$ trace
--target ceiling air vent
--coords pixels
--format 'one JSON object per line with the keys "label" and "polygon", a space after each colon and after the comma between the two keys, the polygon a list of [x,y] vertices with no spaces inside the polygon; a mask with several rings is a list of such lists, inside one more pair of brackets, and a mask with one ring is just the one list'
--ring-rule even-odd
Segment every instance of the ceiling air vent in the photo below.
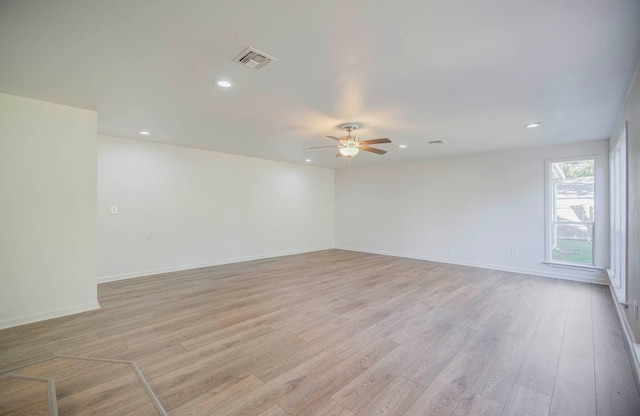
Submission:
{"label": "ceiling air vent", "polygon": [[254,69],[258,69],[262,68],[267,65],[271,62],[277,60],[277,59],[269,55],[251,47],[248,47],[234,59],[234,61]]}
{"label": "ceiling air vent", "polygon": [[440,145],[446,143],[444,140],[432,140],[434,141],[430,141],[429,144],[434,145]]}

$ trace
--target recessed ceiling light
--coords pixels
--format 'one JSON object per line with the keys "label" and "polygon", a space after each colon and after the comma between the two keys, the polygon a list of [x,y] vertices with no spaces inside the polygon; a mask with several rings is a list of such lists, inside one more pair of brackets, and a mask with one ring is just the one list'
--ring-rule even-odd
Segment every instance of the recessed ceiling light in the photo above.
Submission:
{"label": "recessed ceiling light", "polygon": [[407,148],[407,145],[403,144],[398,146],[398,147],[402,149]]}
{"label": "recessed ceiling light", "polygon": [[440,145],[446,143],[444,140],[433,140],[435,141],[430,141],[429,144],[434,145]]}
{"label": "recessed ceiling light", "polygon": [[308,163],[313,161],[310,159],[307,159],[304,161]]}
{"label": "recessed ceiling light", "polygon": [[232,86],[232,85],[229,81],[223,80],[217,80],[216,83],[219,87],[228,88]]}
{"label": "recessed ceiling light", "polygon": [[533,122],[525,125],[526,128],[535,128],[540,126],[541,124],[541,122]]}
{"label": "recessed ceiling light", "polygon": [[150,132],[148,131],[146,131],[142,130],[144,131],[139,131],[139,134],[142,135],[150,135]]}

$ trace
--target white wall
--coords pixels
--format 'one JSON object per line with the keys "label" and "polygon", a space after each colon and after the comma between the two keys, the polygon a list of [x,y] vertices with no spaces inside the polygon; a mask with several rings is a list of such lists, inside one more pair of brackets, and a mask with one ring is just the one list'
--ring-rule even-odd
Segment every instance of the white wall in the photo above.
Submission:
{"label": "white wall", "polygon": [[[156,273],[330,248],[334,246],[334,174],[331,170],[148,142],[100,135],[98,142],[98,281],[107,281]],[[118,205],[119,215],[110,215],[110,205]]]}
{"label": "white wall", "polygon": [[97,120],[95,112],[10,95],[0,94],[0,328],[3,328],[97,308],[96,259],[96,152]]}
{"label": "white wall", "polygon": [[[596,217],[596,262],[598,266],[608,267],[608,140],[521,149],[457,157],[434,159],[421,162],[355,168],[336,171],[336,246],[340,248],[424,259],[557,277],[604,282],[604,273],[551,267],[542,263],[545,256],[545,159],[592,155],[602,155],[596,173]],[[511,249],[519,250],[518,258],[511,257]]]}
{"label": "white wall", "polygon": [[[627,131],[627,189],[628,193],[627,200],[628,209],[627,214],[627,268],[626,272],[627,282],[627,300],[631,305],[635,301],[640,304],[640,256],[638,255],[640,247],[640,76],[636,74],[634,80],[630,86],[630,90],[613,129],[612,134],[612,148],[620,136],[626,125]],[[640,320],[636,319],[634,308],[620,309],[626,318],[628,324],[633,332],[634,341],[640,344]]]}

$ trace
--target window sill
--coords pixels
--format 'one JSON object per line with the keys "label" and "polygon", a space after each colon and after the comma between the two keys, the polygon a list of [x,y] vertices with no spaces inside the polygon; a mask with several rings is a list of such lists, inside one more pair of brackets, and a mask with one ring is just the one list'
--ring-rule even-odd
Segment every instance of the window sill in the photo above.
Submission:
{"label": "window sill", "polygon": [[567,263],[550,261],[543,261],[542,263],[552,267],[566,268],[571,269],[589,271],[594,272],[603,270],[602,268],[590,265],[583,265],[571,263]]}

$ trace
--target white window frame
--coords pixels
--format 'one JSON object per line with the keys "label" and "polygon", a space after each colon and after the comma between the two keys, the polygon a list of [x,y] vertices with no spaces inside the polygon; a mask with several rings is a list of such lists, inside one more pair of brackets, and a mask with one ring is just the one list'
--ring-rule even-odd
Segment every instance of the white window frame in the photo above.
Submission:
{"label": "white window frame", "polygon": [[619,302],[626,303],[626,283],[627,237],[626,233],[627,229],[627,138],[626,134],[627,130],[626,125],[616,144],[610,153],[610,251],[610,266],[607,272],[613,289]]}
{"label": "white window frame", "polygon": [[[597,184],[598,178],[597,174],[600,164],[599,155],[591,155],[587,156],[567,157],[563,158],[546,160],[545,163],[545,257],[544,264],[580,269],[601,270],[598,266],[597,250],[596,231],[597,218],[600,213],[597,192],[598,194]],[[556,261],[552,259],[553,244],[554,208],[553,206],[554,198],[553,180],[551,172],[551,165],[556,163],[583,160],[594,160],[594,209],[595,213],[592,232],[593,249],[592,256],[592,264]]]}

